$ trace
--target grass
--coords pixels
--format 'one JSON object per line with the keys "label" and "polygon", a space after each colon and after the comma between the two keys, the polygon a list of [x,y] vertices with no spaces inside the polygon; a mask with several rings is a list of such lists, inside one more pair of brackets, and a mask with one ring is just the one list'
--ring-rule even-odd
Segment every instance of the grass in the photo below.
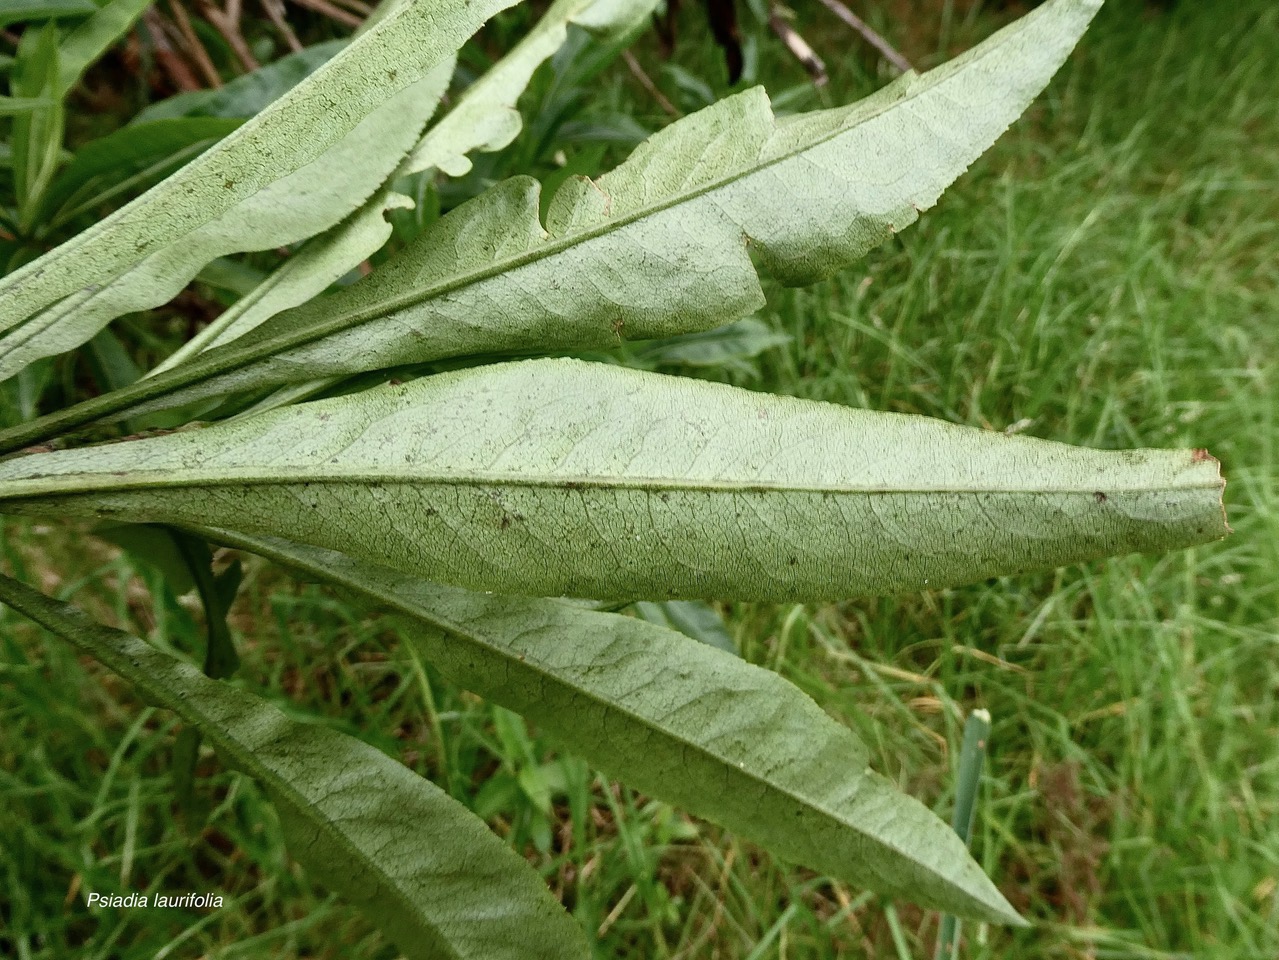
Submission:
{"label": "grass", "polygon": [[[1034,926],[1024,932],[966,926],[963,956],[971,958],[1267,958],[1279,956],[1279,380],[1272,361],[1279,356],[1279,10],[1265,0],[1223,6],[1183,2],[1169,15],[1112,0],[1070,65],[1031,111],[921,222],[839,279],[798,291],[771,290],[767,320],[794,340],[764,356],[749,387],[1100,446],[1206,446],[1223,461],[1233,538],[1164,557],[1132,557],[894,600],[786,608],[740,605],[726,612],[744,656],[780,671],[866,738],[879,768],[948,817],[964,715],[983,706],[994,720],[974,834],[977,857]],[[358,735],[391,752],[477,809],[537,865],[594,938],[598,957],[733,960],[931,956],[938,918],[774,862],[756,848],[597,776],[510,714],[441,684],[428,665],[406,660],[393,632],[309,586],[252,563],[233,615],[247,682],[298,713]],[[392,957],[396,953],[352,911],[309,882],[284,854],[276,817],[256,787],[205,756],[193,811],[176,807],[171,788],[172,719],[135,701],[113,678],[5,614],[0,643],[0,952],[20,957]],[[177,649],[198,647],[199,615],[165,593],[159,577],[83,537],[7,522],[3,553],[20,576]],[[992,30],[998,16],[938,2],[892,35],[919,64]],[[231,903],[220,911],[85,911],[81,894],[151,890],[221,892]],[[865,93],[872,81],[848,37],[817,31],[817,12],[799,21],[831,66],[835,102]],[[714,76],[707,50],[691,42],[679,54],[685,65]],[[797,82],[797,67],[770,65],[774,90]],[[872,22],[888,25],[900,5],[883,3]]]}

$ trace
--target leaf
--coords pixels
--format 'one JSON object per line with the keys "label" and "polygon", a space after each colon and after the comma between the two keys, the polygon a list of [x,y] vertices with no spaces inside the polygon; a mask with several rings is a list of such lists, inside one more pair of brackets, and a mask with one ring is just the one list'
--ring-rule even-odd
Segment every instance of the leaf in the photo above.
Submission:
{"label": "leaf", "polygon": [[457,801],[372,746],[328,728],[292,720],[263,699],[227,683],[209,679],[194,668],[136,638],[96,624],[75,608],[55,601],[7,578],[0,577],[0,600],[77,646],[135,685],[145,698],[170,710],[197,728],[228,762],[261,782],[277,807],[290,852],[309,872],[363,910],[409,958],[496,960],[584,960],[589,954],[581,931],[555,901],[538,875]]}
{"label": "leaf", "polygon": [[756,372],[747,361],[771,349],[791,343],[791,336],[775,331],[758,318],[749,317],[716,329],[636,345],[634,357],[638,362],[670,366],[730,368],[746,373]]}
{"label": "leaf", "polygon": [[0,437],[3,450],[132,406],[152,410],[211,396],[454,356],[519,351],[599,348],[626,338],[657,338],[711,328],[756,311],[765,302],[748,246],[762,267],[786,283],[808,282],[836,271],[909,224],[1016,118],[1062,63],[1100,4],[1100,0],[1051,0],[971,51],[922,77],[907,76],[862,103],[775,122],[763,89],[746,90],[670,126],[639,147],[622,166],[595,182],[580,177],[563,184],[550,205],[545,230],[538,218],[538,185],[529,178],[513,178],[451,212],[395,259],[361,283],[273,318],[244,339],[113,397],[96,399]]}
{"label": "leaf", "polygon": [[132,125],[182,117],[234,118],[247,119],[262,111],[337,55],[350,41],[345,38],[316,44],[290,54],[234,79],[217,89],[188,91],[147,106],[133,119]]}
{"label": "leaf", "polygon": [[55,250],[0,281],[0,375],[7,378],[32,359],[71,349],[117,315],[166,302],[212,258],[236,251],[270,248],[302,240],[335,224],[368,199],[414,143],[448,80],[454,50],[491,14],[513,0],[420,0],[399,8],[303,82],[200,157],[139,198]]}
{"label": "leaf", "polygon": [[93,530],[96,535],[118,546],[137,561],[158,571],[176,599],[193,590],[198,591],[206,619],[205,674],[215,678],[229,677],[238,669],[239,661],[226,619],[240,584],[241,572],[238,561],[215,576],[212,571],[213,557],[207,542],[171,527],[146,524],[101,524]]}
{"label": "leaf", "polygon": [[[64,129],[64,108],[57,89],[58,65],[58,33],[56,25],[49,23],[25,30],[20,41],[16,65],[11,78],[10,92],[21,100],[43,100],[43,106],[17,113],[12,121],[13,185],[17,203],[18,225],[23,232],[29,232],[41,198],[58,166]],[[0,312],[4,302],[0,298]]]}
{"label": "leaf", "polygon": [[26,368],[15,378],[0,384],[0,407],[3,411],[4,423],[20,423],[33,419],[37,414],[40,398],[52,380],[54,372],[52,360],[38,361]]}
{"label": "leaf", "polygon": [[31,22],[62,18],[70,18],[90,16],[98,10],[97,6],[89,0],[8,0],[0,9],[0,26],[6,26],[12,23]]}
{"label": "leaf", "polygon": [[304,302],[322,292],[383,246],[391,235],[392,228],[385,216],[390,210],[413,206],[407,196],[383,189],[337,227],[312,239],[215,320],[192,338],[149,375],[155,375],[200,352],[234,340],[258,326],[280,311]]}
{"label": "leaf", "polygon": [[718,612],[708,604],[700,601],[666,601],[660,602],[642,601],[634,604],[635,611],[645,621],[676,630],[690,638],[738,656],[737,646]]}
{"label": "leaf", "polygon": [[[609,0],[558,0],[520,43],[465,91],[457,105],[425,135],[416,148],[407,155],[391,179],[426,172],[438,167],[451,176],[463,176],[472,166],[465,154],[473,150],[497,151],[510,143],[521,130],[522,120],[515,104],[537,66],[563,45],[569,23],[593,11],[592,29],[605,34],[619,19],[626,24],[641,10],[651,10],[656,0],[625,0],[617,10],[597,12],[597,8],[609,5]],[[157,374],[207,349],[226,344],[252,330],[276,314],[313,298],[384,245],[392,230],[384,214],[412,204],[408,197],[384,191],[370,200],[343,224],[312,241],[266,280],[253,294],[235,305],[152,372]]]}
{"label": "leaf", "polygon": [[141,372],[130,353],[111,330],[102,330],[89,341],[87,353],[90,367],[96,382],[104,389],[118,389],[134,382],[139,378]]}
{"label": "leaf", "polygon": [[[91,284],[0,336],[0,379],[10,375],[32,360],[74,349],[117,316],[163,304],[177,294],[209,260],[229,253],[280,246],[303,239],[325,229],[362,204],[392,170],[441,96],[452,68],[452,61],[398,94],[358,125],[348,136],[311,163],[255,191],[220,216],[213,218],[137,263],[101,287]],[[208,156],[215,154],[236,135],[232,135],[153,189],[163,190]],[[225,192],[234,192],[238,181],[228,178],[221,183]],[[67,269],[60,261],[56,270]]]}
{"label": "leaf", "polygon": [[145,564],[161,574],[175,597],[180,597],[195,589],[195,581],[192,570],[183,551],[178,547],[178,538],[187,535],[170,527],[145,524],[129,524],[107,523],[96,527],[93,531],[96,535],[119,547],[140,562]]}
{"label": "leaf", "polygon": [[753,393],[729,386],[570,360],[540,360],[467,369],[152,439],[21,457],[0,462],[0,511],[212,526],[290,537],[436,580],[479,589],[536,596],[807,601],[916,591],[1136,551],[1163,551],[1205,542],[1226,534],[1217,463],[1201,451],[1097,451],[906,416]]}
{"label": "leaf", "polygon": [[71,29],[60,45],[58,95],[63,96],[78,82],[84,71],[123,35],[150,4],[152,0],[107,0],[87,18]]}
{"label": "leaf", "polygon": [[362,604],[396,616],[407,640],[450,681],[519,713],[598,768],[636,788],[719,823],[780,855],[854,884],[929,906],[1001,923],[1020,923],[1016,914],[969,855],[949,825],[868,768],[868,751],[851,730],[830,718],[802,691],[776,674],[661,626],[629,617],[589,611],[558,601],[491,596],[433,584],[338,554],[285,541],[204,530],[211,538],[262,554],[343,589]]}

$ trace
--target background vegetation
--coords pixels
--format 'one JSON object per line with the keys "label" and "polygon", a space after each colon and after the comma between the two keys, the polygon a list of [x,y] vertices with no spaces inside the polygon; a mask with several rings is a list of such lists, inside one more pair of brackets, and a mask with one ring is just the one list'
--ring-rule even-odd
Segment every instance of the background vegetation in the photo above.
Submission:
{"label": "background vegetation", "polygon": [[[868,740],[880,769],[946,813],[964,713],[985,706],[995,719],[975,831],[978,857],[1033,930],[966,929],[967,957],[1279,957],[1279,375],[1279,109],[1279,8],[1267,0],[1158,6],[1111,0],[1071,61],[1033,108],[918,224],[838,279],[796,292],[773,288],[762,321],[786,341],[729,368],[688,367],[670,355],[643,362],[781,393],[900,411],[1100,447],[1206,446],[1224,462],[1232,539],[1159,559],[1136,557],[892,600],[787,608],[738,605],[723,610],[742,655],[783,673]],[[290,712],[357,735],[396,756],[468,804],[535,863],[609,958],[922,957],[931,954],[938,918],[904,906],[899,912],[820,876],[782,865],[721,831],[601,778],[507,712],[443,685],[378,621],[358,617],[328,593],[251,560],[231,620],[245,662],[240,675]],[[395,954],[361,919],[290,864],[272,811],[252,783],[203,758],[193,807],[175,803],[170,770],[174,724],[99,670],[6,613],[0,624],[0,954],[24,957],[389,957]],[[4,520],[3,560],[21,577],[163,644],[199,648],[199,608],[98,540]],[[525,98],[531,134],[437,197],[445,207],[505,172],[602,168],[668,113],[623,63],[590,91],[593,109],[555,142],[535,138],[557,91],[548,71]],[[1016,6],[945,0],[872,0],[856,8],[920,68],[969,46],[1017,13]],[[83,393],[131,362],[151,363],[218,307],[216,288],[199,284],[172,309],[126,321],[113,341],[49,372],[51,393]],[[123,124],[144,103],[180,86],[135,36],[94,69],[69,104],[71,147]],[[697,6],[685,4],[669,65],[650,36],[635,49],[635,58],[675,110],[693,109],[730,88]],[[818,4],[804,4],[795,23],[829,67],[831,102],[847,102],[889,79],[877,57]],[[813,107],[825,96],[778,43],[761,33],[745,64],[783,105]],[[86,911],[82,892],[220,891],[229,903],[219,911]],[[262,7],[243,15],[242,30],[259,61],[288,52]],[[529,17],[518,11],[481,35],[468,53],[477,67],[506,47]],[[291,27],[308,45],[349,28],[306,8],[288,8]],[[224,80],[245,69],[219,33],[198,29]]]}

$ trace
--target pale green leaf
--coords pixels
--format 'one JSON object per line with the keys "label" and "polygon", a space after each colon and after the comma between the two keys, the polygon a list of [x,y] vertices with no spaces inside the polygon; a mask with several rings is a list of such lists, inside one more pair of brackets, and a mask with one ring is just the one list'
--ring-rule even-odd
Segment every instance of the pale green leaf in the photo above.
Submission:
{"label": "pale green leaf", "polygon": [[165,302],[206,262],[226,252],[269,248],[301,240],[333,225],[367,200],[416,141],[443,88],[454,51],[492,14],[514,0],[419,0],[398,9],[218,145],[133,202],[55,250],[0,281],[0,378],[10,375],[33,358],[76,346],[116,315]]}
{"label": "pale green leaf", "polygon": [[852,731],[830,718],[802,691],[774,673],[658,625],[615,614],[591,612],[560,601],[494,596],[433,584],[339,554],[272,538],[253,538],[204,529],[213,539],[248,549],[340,586],[362,604],[397,616],[408,640],[450,681],[521,714],[594,765],[631,786],[724,825],[781,856],[852,883],[929,906],[997,922],[1018,922],[1016,915],[946,823],[868,768],[868,752]]}
{"label": "pale green leaf", "polygon": [[436,580],[479,589],[539,596],[812,600],[915,591],[1135,551],[1163,551],[1205,542],[1225,534],[1218,464],[1201,451],[1098,451],[905,416],[759,394],[723,385],[570,360],[541,360],[472,368],[152,439],[21,457],[0,462],[0,510],[214,526],[291,537]]}
{"label": "pale green leaf", "polygon": [[[416,148],[406,157],[392,178],[439,169],[451,176],[463,176],[472,165],[466,154],[472,150],[497,151],[508,145],[518,135],[523,123],[515,104],[536,68],[564,44],[569,24],[591,14],[590,29],[603,35],[650,12],[656,0],[558,0],[517,46],[467,89],[455,107],[426,133]],[[313,240],[248,298],[243,299],[152,372],[157,374],[205,350],[223,345],[247,333],[279,312],[306,302],[380,248],[391,235],[384,211],[412,203],[406,196],[374,197],[339,227]],[[284,391],[286,396],[296,392],[296,387]]]}
{"label": "pale green leaf", "polygon": [[595,0],[573,17],[574,23],[604,38],[624,37],[632,33],[649,19],[658,4],[657,0]]}
{"label": "pale green leaf", "polygon": [[261,324],[278,312],[305,302],[323,291],[384,245],[390,236],[392,228],[385,216],[389,211],[413,206],[411,198],[383,189],[338,226],[310,240],[256,286],[153,371],[154,375],[204,350],[229,342]]}
{"label": "pale green leaf", "polygon": [[319,879],[362,909],[408,957],[423,960],[583,960],[589,955],[581,931],[556,902],[535,872],[456,800],[370,745],[329,728],[293,721],[263,699],[227,683],[209,679],[193,667],[139,639],[95,623],[76,608],[60,603],[5,577],[0,577],[0,600],[77,646],[132,683],[148,701],[171,710],[199,730],[229,763],[260,781],[277,807],[291,854]]}
{"label": "pale green leaf", "polygon": [[[439,169],[451,176],[463,176],[472,165],[466,154],[472,150],[497,151],[510,144],[523,125],[516,103],[536,68],[563,44],[569,24],[590,13],[592,30],[604,33],[650,12],[656,0],[558,0],[517,46],[467,89],[455,107],[429,131],[404,160],[392,178]],[[383,212],[412,203],[407,197],[392,193],[389,200],[376,196],[339,227],[314,240],[261,285],[255,293],[233,307],[152,372],[159,373],[207,349],[223,345],[247,333],[277,313],[310,300],[382,246],[391,233]],[[291,395],[298,388],[289,388],[283,395]],[[597,10],[603,6],[617,9]]]}
{"label": "pale green leaf", "polygon": [[657,338],[719,326],[759,309],[764,300],[750,250],[765,269],[787,283],[809,282],[844,266],[916,219],[1016,118],[1055,72],[1091,19],[1102,0],[1051,0],[964,55],[922,77],[906,76],[861,104],[775,121],[766,94],[759,88],[726,99],[665,129],[639,147],[625,164],[596,182],[581,177],[564,183],[550,204],[545,229],[539,220],[538,184],[516,177],[451,212],[397,258],[351,288],[277,316],[248,336],[138,386],[0,436],[5,449],[125,408],[152,409],[246,388],[259,388],[453,356],[516,351],[598,348],[625,338]]}
{"label": "pale green leaf", "polygon": [[514,140],[523,125],[516,103],[537,67],[564,45],[570,23],[587,24],[593,32],[604,33],[627,27],[640,17],[647,16],[656,5],[654,0],[556,0],[535,27],[504,57],[466,90],[455,108],[433,127],[406,159],[399,172],[406,175],[438,168],[450,176],[464,176],[472,167],[466,154],[476,150],[490,152],[502,149]]}
{"label": "pale green leaf", "polygon": [[[261,186],[218,217],[209,220],[147,256],[102,286],[90,285],[24,321],[0,338],[0,380],[14,373],[33,360],[74,349],[119,315],[160,305],[174,297],[211,259],[235,252],[271,248],[302,240],[327,228],[363,204],[391,172],[441,98],[454,64],[451,57],[426,77],[394,95],[322,155],[300,169]],[[139,199],[184,179],[185,172],[221,150],[251,121]],[[226,193],[236,192],[237,183],[229,178],[222,183]],[[49,269],[60,273],[67,265],[60,260]],[[163,209],[176,210],[175,203]]]}

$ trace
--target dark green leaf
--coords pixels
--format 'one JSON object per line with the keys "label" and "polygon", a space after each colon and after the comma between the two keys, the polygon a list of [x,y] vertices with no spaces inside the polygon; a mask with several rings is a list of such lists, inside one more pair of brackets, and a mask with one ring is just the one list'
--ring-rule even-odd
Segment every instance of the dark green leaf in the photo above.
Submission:
{"label": "dark green leaf", "polygon": [[0,7],[0,27],[13,23],[31,22],[63,18],[70,18],[90,16],[98,11],[98,6],[89,0],[6,0]]}
{"label": "dark green leaf", "polygon": [[634,605],[637,614],[646,621],[674,629],[694,639],[730,653],[737,654],[738,650],[719,613],[707,603],[700,601],[663,601],[659,602],[641,601]]}

